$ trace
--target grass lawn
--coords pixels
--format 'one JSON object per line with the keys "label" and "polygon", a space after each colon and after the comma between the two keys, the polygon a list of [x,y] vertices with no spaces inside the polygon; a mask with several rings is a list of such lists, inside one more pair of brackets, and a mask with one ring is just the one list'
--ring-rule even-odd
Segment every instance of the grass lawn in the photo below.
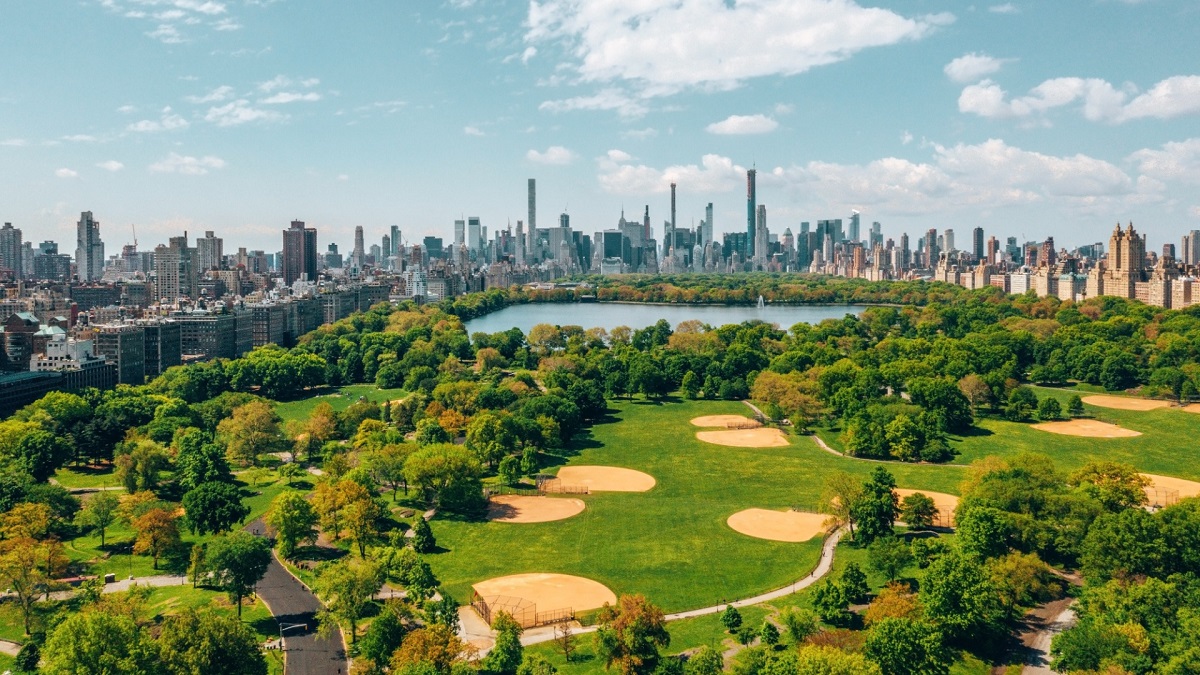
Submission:
{"label": "grass lawn", "polygon": [[276,404],[276,410],[283,422],[307,419],[314,408],[321,402],[328,402],[335,410],[340,412],[364,396],[368,400],[376,403],[403,398],[406,392],[401,389],[382,389],[372,384],[362,384],[360,385],[351,385],[339,388],[318,388],[316,395],[303,399]]}
{"label": "grass lawn", "polygon": [[[438,520],[433,523],[439,546],[450,551],[428,557],[437,575],[460,603],[469,601],[472,583],[498,576],[526,572],[555,572],[584,576],[602,582],[618,594],[641,593],[669,612],[706,606],[750,596],[785,585],[810,570],[819,558],[820,540],[792,544],[756,539],[737,533],[725,524],[728,516],[750,507],[785,509],[791,505],[816,506],[827,474],[840,469],[865,477],[875,465],[834,456],[819,449],[810,439],[792,436],[788,447],[757,449],[723,447],[698,441],[689,420],[700,415],[748,413],[744,405],[731,402],[670,402],[656,405],[637,400],[613,403],[612,418],[578,439],[567,461],[572,464],[621,466],[643,471],[657,478],[658,485],[647,493],[599,493],[583,496],[588,509],[572,519],[542,524],[472,523]],[[954,493],[964,471],[957,467],[889,465],[900,486]]]}
{"label": "grass lawn", "polygon": [[65,467],[57,471],[53,477],[58,484],[67,489],[80,488],[116,487],[121,486],[113,472],[111,464],[101,467]]}

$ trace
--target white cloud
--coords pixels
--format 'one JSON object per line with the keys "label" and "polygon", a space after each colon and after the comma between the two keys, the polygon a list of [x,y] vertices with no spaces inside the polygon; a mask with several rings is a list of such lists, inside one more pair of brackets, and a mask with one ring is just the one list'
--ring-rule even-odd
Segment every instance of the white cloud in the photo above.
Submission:
{"label": "white cloud", "polygon": [[262,93],[271,93],[272,91],[289,87],[296,85],[306,88],[314,87],[320,83],[319,78],[311,78],[303,79],[298,82],[287,76],[281,74],[270,80],[259,83],[257,87]]}
{"label": "white cloud", "polygon": [[145,33],[149,37],[156,39],[165,44],[181,44],[184,40],[179,31],[172,24],[160,24],[155,30]]}
{"label": "white cloud", "polygon": [[774,110],[775,114],[780,115],[786,115],[794,112],[795,106],[792,104],[783,103],[779,103],[774,106]]}
{"label": "white cloud", "polygon": [[562,146],[551,146],[544,152],[531,149],[526,154],[526,159],[531,162],[539,164],[558,166],[563,166],[572,163],[576,156],[573,152]]}
{"label": "white cloud", "polygon": [[251,107],[248,101],[244,99],[238,99],[223,106],[211,107],[205,115],[205,121],[216,124],[221,127],[229,127],[254,122],[276,122],[286,119],[285,115],[273,110],[266,110]]}
{"label": "white cloud", "polygon": [[123,105],[116,109],[117,112],[123,114],[130,114],[137,111],[136,106],[128,105]]}
{"label": "white cloud", "polygon": [[1177,181],[1191,184],[1200,185],[1200,138],[1193,138],[1178,142],[1168,142],[1159,149],[1154,150],[1148,149],[1139,150],[1128,157],[1128,161],[1136,164],[1139,172],[1147,176],[1163,181]]}
{"label": "white cloud", "polygon": [[674,165],[662,170],[640,164],[636,165],[629,163],[634,159],[622,151],[611,151],[597,161],[600,170],[599,181],[602,189],[612,194],[626,194],[637,195],[668,193],[671,182],[685,186],[688,191],[703,193],[728,192],[745,182],[745,169],[734,164],[731,159],[713,154],[703,156],[699,165]]}
{"label": "white cloud", "polygon": [[1130,99],[1131,84],[1119,90],[1103,79],[1066,77],[1047,80],[1035,87],[1025,96],[1009,99],[1008,94],[997,84],[988,80],[964,88],[959,98],[959,111],[990,118],[1022,118],[1040,114],[1052,109],[1080,103],[1084,118],[1093,121],[1119,123],[1146,118],[1168,119],[1185,115],[1200,113],[1200,76],[1174,76],[1161,81],[1145,92]]}
{"label": "white cloud", "polygon": [[638,140],[643,140],[655,137],[658,135],[658,131],[650,126],[644,129],[640,129],[626,130],[621,132],[621,137]]}
{"label": "white cloud", "polygon": [[56,177],[67,179],[74,178],[78,177],[78,173],[70,168],[61,168],[54,172]]}
{"label": "white cloud", "polygon": [[296,102],[313,102],[321,100],[322,96],[316,92],[299,93],[293,92],[280,92],[259,101],[263,104],[286,104]]}
{"label": "white cloud", "polygon": [[98,140],[95,136],[84,134],[76,134],[62,137],[62,140],[70,142],[78,142],[82,143],[95,142]]}
{"label": "white cloud", "polygon": [[185,156],[172,152],[164,159],[150,166],[150,171],[157,173],[177,173],[185,175],[203,175],[208,173],[210,169],[214,170],[226,167],[226,161],[213,156],[207,156],[199,158],[191,156]]}
{"label": "white cloud", "polygon": [[233,87],[226,85],[222,85],[201,96],[188,96],[184,99],[195,104],[199,104],[225,101],[233,96],[234,92]]}
{"label": "white cloud", "polygon": [[632,118],[641,117],[649,111],[646,106],[623,91],[616,88],[606,88],[594,95],[574,97],[562,100],[546,101],[540,104],[539,110],[557,113],[581,110],[592,110],[615,111],[623,117]]}
{"label": "white cloud", "polygon": [[485,136],[484,132],[478,128],[473,126],[467,126],[463,128],[463,133],[468,136],[481,137]]}
{"label": "white cloud", "polygon": [[605,157],[608,161],[619,163],[631,161],[635,158],[628,153],[618,149],[611,149],[606,153]]}
{"label": "white cloud", "polygon": [[146,133],[177,130],[189,127],[189,122],[178,114],[172,112],[172,109],[168,106],[162,110],[159,121],[145,119],[127,126],[127,131]]}
{"label": "white cloud", "polygon": [[985,76],[998,72],[1007,61],[979,53],[969,53],[953,60],[944,67],[944,72],[952,81],[962,84],[973,82],[977,82]]}
{"label": "white cloud", "polygon": [[1005,3],[1003,4],[990,6],[988,9],[989,12],[999,14],[1015,14],[1020,12],[1020,9],[1012,3]]}
{"label": "white cloud", "polygon": [[688,88],[729,89],[748,79],[773,75],[795,75],[815,67],[845,60],[863,49],[921,39],[954,19],[948,14],[907,18],[882,8],[864,8],[852,0],[760,0],[731,3],[714,0],[682,0],[671,2],[589,0],[535,0],[529,4],[526,39],[530,44],[558,43],[574,57],[570,65],[582,83],[630,82],[642,96],[668,95]]}
{"label": "white cloud", "polygon": [[28,141],[24,139],[16,138],[11,138],[0,141],[0,146],[7,147],[25,147],[28,145]]}
{"label": "white cloud", "polygon": [[346,182],[350,180],[350,176],[347,174],[339,174],[337,177],[337,181],[342,182]]}
{"label": "white cloud", "polygon": [[96,164],[97,167],[110,172],[118,172],[124,168],[124,164],[115,160],[110,160]]}
{"label": "white cloud", "polygon": [[741,135],[762,134],[771,132],[778,128],[778,122],[762,114],[756,114],[747,116],[739,115],[732,115],[724,120],[710,124],[705,128],[708,133],[720,135]]}
{"label": "white cloud", "polygon": [[240,30],[243,26],[232,19],[228,18],[224,18],[213,24],[213,28],[218,31],[233,31]]}
{"label": "white cloud", "polygon": [[906,145],[910,144],[913,140],[913,135],[906,129],[901,136],[901,141],[902,145]]}

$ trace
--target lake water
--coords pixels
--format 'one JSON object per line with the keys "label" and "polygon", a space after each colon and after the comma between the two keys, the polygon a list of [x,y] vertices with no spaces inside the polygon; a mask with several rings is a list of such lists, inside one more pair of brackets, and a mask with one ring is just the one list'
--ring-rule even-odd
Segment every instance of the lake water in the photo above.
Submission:
{"label": "lake water", "polygon": [[760,308],[752,306],[690,305],[665,305],[630,303],[538,303],[511,306],[465,323],[468,334],[477,332],[494,333],[517,327],[527,334],[534,325],[543,323],[555,325],[578,325],[585,328],[600,327],[610,331],[617,326],[627,326],[634,329],[644,328],[655,324],[659,319],[665,319],[673,328],[681,322],[694,319],[713,326],[739,323],[750,320],[761,320],[786,329],[798,323],[816,324],[826,319],[842,319],[848,314],[858,315],[865,307],[852,305],[770,305]]}

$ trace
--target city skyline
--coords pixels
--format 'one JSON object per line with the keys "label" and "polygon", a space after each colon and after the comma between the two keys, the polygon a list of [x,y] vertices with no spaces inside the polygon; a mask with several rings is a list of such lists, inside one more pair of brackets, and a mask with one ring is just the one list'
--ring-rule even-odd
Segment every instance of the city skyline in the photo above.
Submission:
{"label": "city skyline", "polygon": [[[110,256],[138,236],[148,249],[177,235],[214,231],[234,245],[277,252],[280,232],[295,218],[321,231],[320,250],[335,241],[349,253],[357,226],[372,245],[395,224],[410,245],[431,234],[452,241],[455,220],[476,216],[490,234],[527,219],[525,180],[537,178],[539,221],[549,224],[568,211],[573,228],[589,233],[613,227],[621,211],[637,219],[648,204],[656,239],[671,212],[670,185],[677,185],[676,225],[695,228],[713,202],[714,236],[746,230],[745,171],[757,168],[757,203],[767,206],[772,231],[860,211],[865,224],[880,220],[887,238],[949,228],[1036,240],[1049,236],[1068,247],[1104,240],[1115,222],[1133,221],[1153,242],[1172,243],[1200,224],[1200,139],[1193,129],[1200,109],[1200,76],[1178,64],[1197,63],[1200,50],[1191,38],[1200,9],[1180,1],[1053,4],[860,3],[819,0],[663,3],[637,12],[588,0],[517,3],[459,0],[417,10],[366,2],[332,16],[308,2],[192,2],[188,0],[104,0],[79,4],[25,3],[6,13],[27,28],[0,47],[8,62],[29,64],[0,84],[0,176],[11,189],[0,218],[23,230],[28,241],[53,240],[70,253],[80,212],[93,211]],[[56,35],[97,36],[95,48],[63,51]],[[700,28],[715,20],[727,30],[714,38]]]}

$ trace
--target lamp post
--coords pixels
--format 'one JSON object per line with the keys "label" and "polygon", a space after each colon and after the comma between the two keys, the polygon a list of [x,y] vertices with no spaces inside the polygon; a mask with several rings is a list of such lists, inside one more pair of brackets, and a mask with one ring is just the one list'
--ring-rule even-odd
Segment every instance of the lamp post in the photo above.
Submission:
{"label": "lamp post", "polygon": [[283,665],[285,675],[287,671],[286,650],[284,643],[284,632],[299,628],[306,628],[307,624],[288,624],[280,622],[279,625],[279,643],[280,651],[284,652]]}

